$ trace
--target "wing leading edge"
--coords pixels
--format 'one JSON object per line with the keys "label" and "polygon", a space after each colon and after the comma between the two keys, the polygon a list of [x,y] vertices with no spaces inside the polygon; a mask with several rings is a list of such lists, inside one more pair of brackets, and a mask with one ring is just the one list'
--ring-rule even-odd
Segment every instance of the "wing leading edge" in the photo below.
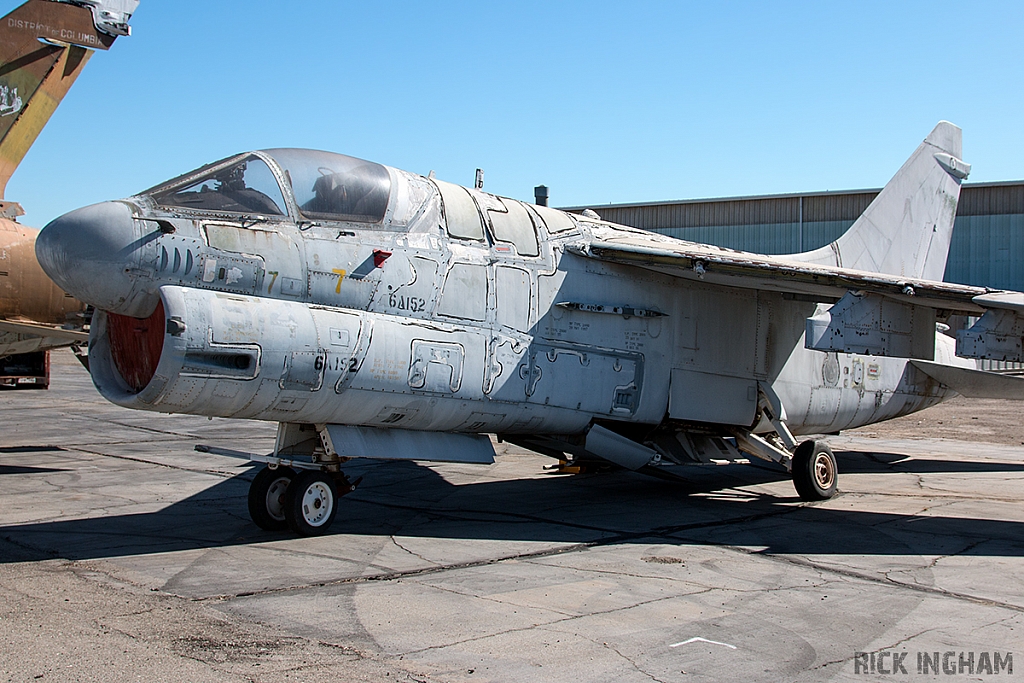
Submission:
{"label": "wing leading edge", "polygon": [[[876,294],[902,302],[960,313],[978,315],[995,306],[984,299],[976,302],[974,298],[990,296],[996,291],[987,288],[949,283],[800,262],[673,239],[657,235],[645,236],[631,234],[627,237],[610,237],[567,245],[567,250],[580,256],[626,265],[637,266],[687,279],[725,286],[767,290],[813,297],[826,302],[835,302],[851,291]],[[997,292],[1001,295],[1019,293]]]}

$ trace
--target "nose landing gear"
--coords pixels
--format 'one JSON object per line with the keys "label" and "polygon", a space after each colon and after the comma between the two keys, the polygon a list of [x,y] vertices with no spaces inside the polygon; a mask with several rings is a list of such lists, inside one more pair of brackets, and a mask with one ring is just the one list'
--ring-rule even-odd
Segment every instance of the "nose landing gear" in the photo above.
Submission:
{"label": "nose landing gear", "polygon": [[328,531],[336,516],[339,498],[355,489],[362,479],[352,482],[340,471],[328,471],[312,469],[312,465],[291,461],[290,466],[272,462],[258,473],[250,485],[248,496],[248,507],[251,518],[256,525],[267,531],[281,531],[288,529],[302,536],[322,535]]}
{"label": "nose landing gear", "polygon": [[[322,427],[319,431],[313,425],[280,423],[274,455],[266,455],[230,453],[236,455],[247,455],[251,461],[266,463],[266,467],[259,472],[251,483],[248,498],[248,507],[251,518],[256,525],[267,531],[281,531],[288,529],[302,536],[322,535],[327,532],[336,517],[339,498],[355,490],[362,478],[350,482],[339,466],[350,459],[335,452]],[[205,452],[214,452],[212,448],[203,446]]]}

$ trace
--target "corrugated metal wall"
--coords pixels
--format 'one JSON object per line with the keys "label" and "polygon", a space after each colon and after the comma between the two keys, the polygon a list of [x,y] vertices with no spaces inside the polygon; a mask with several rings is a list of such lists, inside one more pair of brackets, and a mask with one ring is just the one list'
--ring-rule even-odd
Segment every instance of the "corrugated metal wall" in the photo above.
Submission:
{"label": "corrugated metal wall", "polygon": [[[878,190],[743,198],[689,200],[663,203],[593,207],[605,220],[657,232],[668,228],[686,228],[716,226],[772,225],[789,223],[855,220],[877,195]],[[567,210],[577,211],[587,207],[574,207]]]}
{"label": "corrugated metal wall", "polygon": [[[880,190],[855,191],[740,198],[690,200],[660,203],[597,206],[593,207],[603,219],[688,240],[766,254],[783,254],[819,248],[838,238],[856,220]],[[945,281],[1024,291],[1024,181],[1002,183],[966,184],[961,192],[945,277]],[[586,207],[575,207],[568,210],[577,211]]]}

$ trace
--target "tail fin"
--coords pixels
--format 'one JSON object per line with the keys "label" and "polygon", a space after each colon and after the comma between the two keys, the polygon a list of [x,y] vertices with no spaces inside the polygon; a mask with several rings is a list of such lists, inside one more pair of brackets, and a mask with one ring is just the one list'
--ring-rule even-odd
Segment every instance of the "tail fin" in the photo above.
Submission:
{"label": "tail fin", "polygon": [[787,256],[793,260],[938,281],[943,279],[961,183],[970,172],[970,166],[961,160],[961,129],[943,120],[933,130],[853,225],[835,242],[816,250]]}
{"label": "tail fin", "polygon": [[[94,49],[107,50],[114,41],[113,29],[104,22],[105,15],[90,8],[49,0],[29,0],[0,19],[0,201],[4,196],[7,182],[52,114],[80,73]],[[20,207],[12,203],[0,202],[0,213],[12,217],[21,214]]]}

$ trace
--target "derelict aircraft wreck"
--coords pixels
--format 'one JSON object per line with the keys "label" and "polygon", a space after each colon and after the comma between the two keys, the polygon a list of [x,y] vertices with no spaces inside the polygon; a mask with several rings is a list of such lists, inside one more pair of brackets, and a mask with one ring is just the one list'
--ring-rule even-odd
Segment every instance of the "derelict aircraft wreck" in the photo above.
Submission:
{"label": "derelict aircraft wreck", "polygon": [[[6,185],[32,145],[95,51],[107,51],[119,36],[131,35],[129,22],[139,0],[80,0],[76,2],[51,0],[28,0],[0,19],[0,359],[21,355],[20,363],[48,367],[47,349],[87,342],[85,305],[60,290],[44,273],[35,258],[34,241],[39,231],[16,222],[25,212],[19,203],[6,199]],[[2,376],[0,384],[42,380],[38,378],[15,379]]]}
{"label": "derelict aircraft wreck", "polygon": [[[495,454],[486,433],[568,461],[604,460],[635,471],[669,475],[688,463],[763,458],[789,469],[802,499],[824,499],[836,492],[836,461],[825,442],[796,438],[864,425],[920,410],[953,395],[1024,397],[1023,379],[980,372],[970,358],[1024,359],[1024,294],[941,282],[961,183],[970,170],[961,158],[961,129],[942,121],[857,221],[837,242],[815,251],[775,258],[686,242],[496,196],[334,153],[292,149],[256,151],[218,161],[134,196],[79,209],[53,221],[40,233],[36,252],[45,270],[65,290],[96,308],[89,341],[90,371],[101,394],[118,405],[146,410],[277,421],[277,448],[250,488],[249,513],[262,528],[322,534],[336,517],[339,496],[354,488],[340,468],[353,457],[489,463]],[[980,317],[955,340],[943,333],[943,321],[954,313]]]}

